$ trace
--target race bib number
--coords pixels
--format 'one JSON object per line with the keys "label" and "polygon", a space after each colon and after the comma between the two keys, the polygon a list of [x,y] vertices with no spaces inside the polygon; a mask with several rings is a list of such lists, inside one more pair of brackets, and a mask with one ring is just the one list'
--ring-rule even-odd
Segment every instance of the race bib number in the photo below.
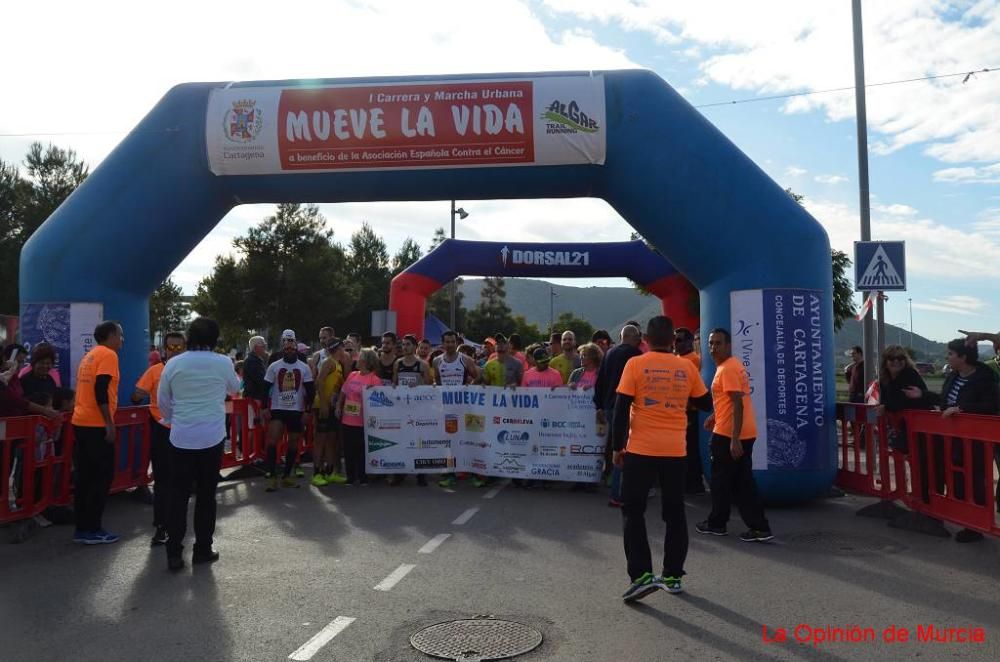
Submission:
{"label": "race bib number", "polygon": [[359,402],[345,402],[344,413],[349,416],[353,416],[356,417],[361,415],[361,406]]}

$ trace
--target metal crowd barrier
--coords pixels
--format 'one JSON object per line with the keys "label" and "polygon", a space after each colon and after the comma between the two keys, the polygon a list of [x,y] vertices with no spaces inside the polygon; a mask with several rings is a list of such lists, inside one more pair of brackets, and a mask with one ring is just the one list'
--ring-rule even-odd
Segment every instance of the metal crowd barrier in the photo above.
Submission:
{"label": "metal crowd barrier", "polygon": [[901,414],[878,416],[876,406],[838,402],[838,466],[837,485],[847,490],[901,503],[914,512],[990,535],[1000,536],[1000,525],[997,520],[997,465],[1000,461],[1000,416],[960,414],[946,418],[934,411],[906,411]]}

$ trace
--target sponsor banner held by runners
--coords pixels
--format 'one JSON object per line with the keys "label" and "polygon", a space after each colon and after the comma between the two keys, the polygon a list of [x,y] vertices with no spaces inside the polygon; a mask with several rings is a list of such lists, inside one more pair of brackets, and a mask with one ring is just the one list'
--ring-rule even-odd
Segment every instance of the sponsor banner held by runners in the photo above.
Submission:
{"label": "sponsor banner held by runners", "polygon": [[419,387],[378,387],[366,391],[365,424],[366,466],[368,473],[438,473],[458,471],[490,476],[586,482],[597,482],[602,472],[605,440],[597,431],[591,391],[578,390],[464,386],[454,387],[423,386]]}
{"label": "sponsor banner held by runners", "polygon": [[228,87],[211,92],[206,119],[206,140],[210,169],[216,175],[279,174],[301,172],[522,165],[604,164],[606,153],[606,120],[603,76],[578,75],[520,79],[417,81],[400,84],[390,83],[284,87]]}

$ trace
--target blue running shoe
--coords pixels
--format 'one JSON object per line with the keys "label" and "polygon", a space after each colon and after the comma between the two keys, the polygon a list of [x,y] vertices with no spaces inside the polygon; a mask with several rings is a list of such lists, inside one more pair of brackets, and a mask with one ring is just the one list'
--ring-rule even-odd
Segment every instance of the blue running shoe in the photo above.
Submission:
{"label": "blue running shoe", "polygon": [[117,534],[110,533],[102,529],[92,533],[94,542],[86,543],[89,544],[109,544],[118,542],[120,538]]}
{"label": "blue running shoe", "polygon": [[72,542],[80,544],[88,544],[88,541],[94,536],[93,532],[82,531],[80,530],[75,530],[73,535]]}

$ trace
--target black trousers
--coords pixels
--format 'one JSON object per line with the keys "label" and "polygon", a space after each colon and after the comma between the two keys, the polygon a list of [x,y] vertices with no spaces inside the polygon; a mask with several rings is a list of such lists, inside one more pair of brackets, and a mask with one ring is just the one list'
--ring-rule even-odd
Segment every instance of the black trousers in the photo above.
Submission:
{"label": "black trousers", "polygon": [[711,483],[712,510],[708,518],[709,524],[716,527],[725,527],[729,520],[732,503],[735,500],[742,519],[748,528],[763,531],[770,531],[769,524],[765,516],[762,502],[752,472],[752,452],[755,439],[742,440],[744,454],[738,461],[733,459],[730,450],[730,438],[717,434],[713,434],[710,444],[712,476]]}
{"label": "black trousers", "polygon": [[356,482],[366,479],[365,461],[364,428],[350,425],[341,425],[346,477],[349,482]]}
{"label": "black trousers", "polygon": [[221,441],[215,445],[208,448],[195,450],[170,447],[170,467],[169,504],[167,510],[167,521],[168,539],[166,547],[168,557],[180,557],[187,526],[187,508],[193,485],[195,496],[194,521],[195,538],[194,553],[210,553],[216,522],[216,491],[221,463],[223,445]]}
{"label": "black trousers", "polygon": [[686,469],[686,459],[682,457],[657,457],[625,453],[622,478],[624,546],[629,577],[634,581],[646,572],[653,572],[645,519],[645,513],[649,489],[658,484],[662,498],[661,515],[666,527],[664,545],[663,576],[682,576],[689,543],[683,494]]}
{"label": "black trousers", "polygon": [[686,490],[691,491],[704,491],[703,471],[700,453],[700,433],[699,418],[697,410],[687,411],[686,445],[687,457]]}
{"label": "black trousers", "polygon": [[89,427],[73,426],[75,439],[74,456],[76,479],[74,487],[74,506],[77,531],[92,532],[103,529],[102,518],[108,494],[114,475],[114,444],[107,441],[105,427]]}
{"label": "black trousers", "polygon": [[170,429],[151,419],[150,424],[150,436],[151,440],[150,459],[154,476],[153,523],[154,527],[165,527],[167,523],[167,510],[169,502],[170,480],[170,453],[171,445],[169,439]]}

